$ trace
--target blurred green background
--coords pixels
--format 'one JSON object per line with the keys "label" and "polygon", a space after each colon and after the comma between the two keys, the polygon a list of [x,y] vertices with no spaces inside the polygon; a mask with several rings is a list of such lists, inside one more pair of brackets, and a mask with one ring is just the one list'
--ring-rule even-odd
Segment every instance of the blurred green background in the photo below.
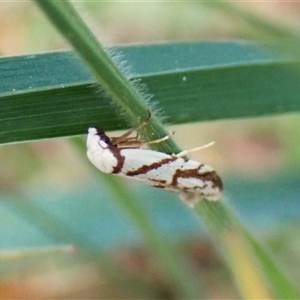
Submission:
{"label": "blurred green background", "polygon": [[[158,263],[145,247],[138,231],[114,202],[110,190],[91,173],[88,159],[77,152],[67,139],[54,139],[37,142],[0,146],[1,169],[0,174],[0,260],[0,298],[7,298],[176,298],[164,282]],[[191,157],[213,165],[224,178],[226,188],[224,196],[241,218],[289,274],[295,283],[300,277],[298,265],[300,245],[299,232],[300,198],[300,152],[299,117],[296,113],[270,117],[209,122],[168,127],[170,132],[175,131],[175,138],[183,149],[187,149],[208,143],[212,140],[216,141],[215,146],[195,154]],[[243,2],[232,4],[229,10],[216,4],[167,2],[83,2],[74,5],[103,44],[110,45],[164,41],[243,39],[264,39],[269,33],[258,31],[245,16],[257,16],[298,34],[300,5],[295,2],[287,3],[271,2],[251,3]],[[143,199],[143,205],[164,237],[176,246],[199,276],[203,298],[232,298],[238,295],[232,284],[232,279],[197,218],[175,195],[125,180],[126,185]],[[70,48],[32,2],[0,3],[0,53],[4,56],[17,55]]]}

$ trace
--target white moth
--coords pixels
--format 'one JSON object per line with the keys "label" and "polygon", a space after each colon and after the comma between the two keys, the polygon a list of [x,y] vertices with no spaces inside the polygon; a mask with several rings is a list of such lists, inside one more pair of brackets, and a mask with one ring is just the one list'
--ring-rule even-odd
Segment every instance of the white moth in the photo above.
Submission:
{"label": "white moth", "polygon": [[[192,205],[198,201],[205,198],[209,200],[218,200],[222,189],[222,181],[214,169],[208,165],[199,162],[194,160],[188,160],[183,157],[190,151],[184,151],[178,154],[169,155],[164,153],[148,149],[143,149],[138,146],[130,146],[132,139],[127,137],[134,131],[131,130],[119,137],[109,138],[100,128],[90,127],[88,131],[87,144],[87,156],[94,166],[103,172],[130,178],[140,181],[153,186],[179,193],[182,199],[190,205]],[[197,150],[204,147],[192,149],[192,151]]]}

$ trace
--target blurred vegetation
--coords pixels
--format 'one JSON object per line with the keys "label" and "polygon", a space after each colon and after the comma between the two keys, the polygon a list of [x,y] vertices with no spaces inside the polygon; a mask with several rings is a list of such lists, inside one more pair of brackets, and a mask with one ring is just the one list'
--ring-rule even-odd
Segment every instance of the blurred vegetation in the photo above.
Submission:
{"label": "blurred vegetation", "polygon": [[[118,209],[105,185],[95,179],[82,155],[78,154],[67,139],[1,146],[0,158],[3,163],[0,174],[1,190],[1,247],[0,251],[1,265],[0,298],[46,297],[59,298],[176,298],[176,293],[170,289],[160,270],[160,266],[144,247],[137,231]],[[198,158],[206,162],[211,162],[223,174],[227,184],[226,194],[249,228],[258,233],[263,244],[271,250],[273,256],[289,274],[293,282],[297,283],[300,276],[298,268],[299,255],[298,212],[300,155],[299,150],[298,113],[268,118],[213,122],[174,127],[177,139],[183,148],[191,148],[214,139],[218,142],[213,148],[200,153]],[[80,4],[79,10],[101,41],[108,45],[124,43],[173,40],[230,39],[251,39],[255,37],[263,40],[274,36],[267,30],[261,31],[249,21],[259,18],[282,29],[281,32],[298,36],[299,3],[241,3],[224,7],[194,3],[131,3],[95,2]],[[237,298],[238,293],[233,286],[229,273],[203,232],[199,233],[200,226],[191,212],[176,200],[174,196],[145,187],[136,186],[126,182],[130,189],[137,190],[144,202],[145,209],[155,221],[164,238],[177,248],[196,274],[203,298]],[[3,55],[12,55],[66,48],[67,44],[51,26],[33,3],[1,3],[0,18],[0,50]],[[70,246],[76,241],[76,251]],[[243,194],[243,203],[237,202]]]}

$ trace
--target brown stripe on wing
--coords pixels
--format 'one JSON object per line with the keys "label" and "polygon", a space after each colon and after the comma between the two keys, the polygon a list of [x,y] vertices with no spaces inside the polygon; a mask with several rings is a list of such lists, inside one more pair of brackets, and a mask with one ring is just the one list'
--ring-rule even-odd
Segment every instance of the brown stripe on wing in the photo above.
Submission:
{"label": "brown stripe on wing", "polygon": [[149,165],[144,165],[137,169],[130,171],[129,171],[125,174],[128,176],[137,176],[135,175],[145,174],[152,170],[156,169],[162,166],[178,159],[176,156],[170,156],[172,157],[165,158],[157,162],[155,162]]}
{"label": "brown stripe on wing", "polygon": [[204,173],[199,173],[200,169],[203,165],[201,165],[196,169],[177,169],[174,175],[172,180],[171,185],[176,187],[177,185],[178,178],[196,178],[202,180],[204,183],[208,181],[212,182],[214,188],[217,187],[221,190],[223,189],[223,184],[221,179],[217,173],[216,171],[211,171]]}

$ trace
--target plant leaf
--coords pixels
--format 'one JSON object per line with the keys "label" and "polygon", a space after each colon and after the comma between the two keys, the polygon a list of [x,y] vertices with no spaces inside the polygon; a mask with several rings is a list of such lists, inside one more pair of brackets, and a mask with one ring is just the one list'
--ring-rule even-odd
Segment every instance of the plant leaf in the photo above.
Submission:
{"label": "plant leaf", "polygon": [[[273,52],[253,43],[231,42],[198,42],[127,46],[114,48],[110,51],[122,54],[131,68],[131,80],[140,79],[154,96],[151,103],[158,102],[160,108],[171,123],[175,124],[207,120],[258,116],[298,111],[300,107],[298,97],[300,90],[298,73],[292,69],[298,61]],[[122,129],[128,127],[121,114],[95,84],[94,78],[72,52],[52,52],[40,54],[12,57],[4,57],[0,59],[0,109],[1,113],[0,128],[0,143],[8,143],[55,137],[84,134],[90,125],[98,125],[107,131]]]}

